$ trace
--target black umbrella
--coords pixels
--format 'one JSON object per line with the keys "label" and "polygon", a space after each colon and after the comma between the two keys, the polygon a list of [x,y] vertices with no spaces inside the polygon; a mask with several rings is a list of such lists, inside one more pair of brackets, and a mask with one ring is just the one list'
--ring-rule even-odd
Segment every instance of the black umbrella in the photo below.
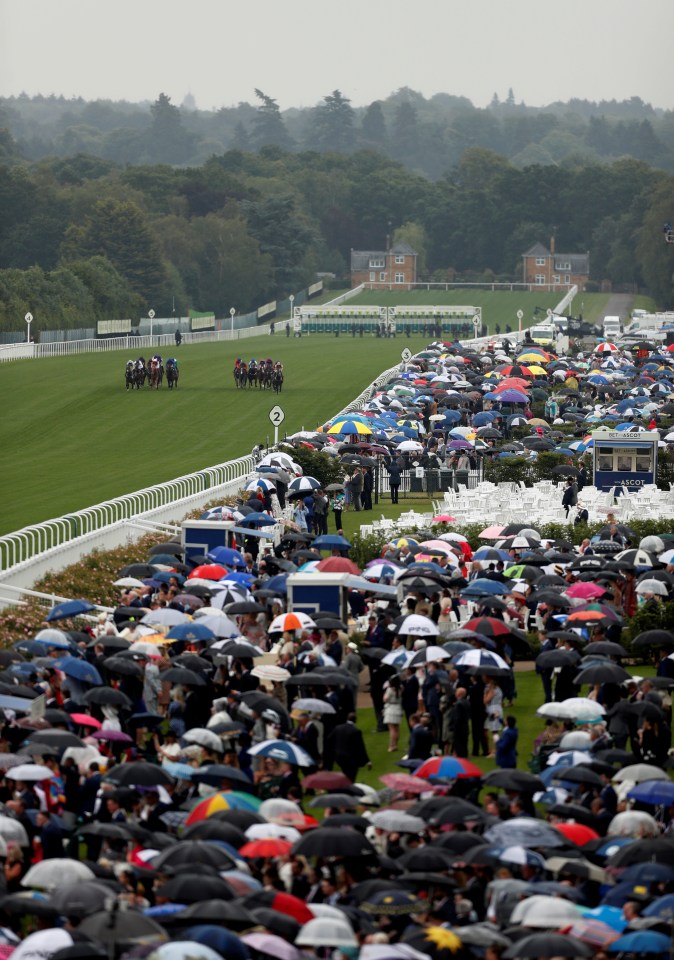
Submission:
{"label": "black umbrella", "polygon": [[200,840],[221,841],[229,844],[238,849],[247,842],[247,838],[243,830],[231,823],[217,821],[209,818],[188,826],[182,833],[182,840]]}
{"label": "black umbrella", "polygon": [[593,947],[574,937],[568,935],[547,931],[529,935],[517,940],[514,944],[506,949],[502,955],[505,960],[527,960],[527,958],[550,958],[554,957],[577,958],[593,957],[595,952]]}
{"label": "black umbrella", "polygon": [[234,899],[234,892],[228,883],[216,874],[181,872],[167,881],[161,888],[163,897],[174,903],[193,904],[205,900],[220,900],[225,901]]}
{"label": "black umbrella", "polygon": [[627,680],[631,679],[631,675],[618,664],[610,661],[600,663],[596,663],[581,670],[574,679],[574,683],[578,685],[589,684],[614,683],[621,683]]}
{"label": "black umbrella", "polygon": [[213,664],[208,660],[194,653],[184,653],[174,659],[173,663],[178,666],[183,667],[196,672],[210,672],[213,668]]}
{"label": "black umbrella", "polygon": [[431,841],[431,846],[437,846],[445,849],[451,852],[453,856],[463,853],[471,848],[482,844],[482,838],[478,834],[465,830],[460,831],[445,831]]}
{"label": "black umbrella", "polygon": [[331,827],[335,828],[342,827],[349,827],[361,831],[363,834],[371,825],[368,819],[359,815],[351,813],[340,813],[338,814],[333,814],[323,819],[322,824],[323,827]]}
{"label": "black umbrella", "polygon": [[157,571],[156,566],[150,563],[135,563],[127,566],[118,571],[118,578],[131,577],[139,579],[151,578]]}
{"label": "black umbrella", "polygon": [[674,646],[674,633],[666,630],[656,629],[641,632],[634,640],[633,643],[636,646],[656,646],[666,648]]}
{"label": "black umbrella", "polygon": [[69,731],[54,729],[47,729],[33,732],[30,737],[30,742],[31,746],[44,743],[59,749],[65,749],[69,747],[74,747],[83,748],[87,746],[80,737]]}
{"label": "black umbrella", "polygon": [[541,654],[536,658],[536,667],[542,669],[553,669],[559,667],[573,667],[579,662],[579,654],[575,651],[570,651],[562,649],[557,649],[545,652]]}
{"label": "black umbrella", "polygon": [[294,943],[301,928],[301,924],[291,916],[290,916],[266,906],[254,907],[247,896],[242,901],[254,918],[256,924],[281,937],[290,943]]}
{"label": "black umbrella", "polygon": [[105,686],[100,686],[88,690],[83,696],[83,702],[88,705],[106,705],[118,707],[124,709],[132,709],[132,704],[128,696],[121,691],[117,689]]}
{"label": "black umbrella", "polygon": [[[217,871],[222,871],[235,868],[235,864],[229,853],[223,848],[214,843],[203,840],[188,840],[179,842],[165,849],[154,862],[153,866],[157,871],[161,871],[168,867],[176,868],[183,865],[189,867],[197,863],[212,867]],[[229,897],[223,897],[223,899],[231,899],[231,893]]]}
{"label": "black umbrella", "polygon": [[136,761],[116,765],[106,773],[105,778],[120,786],[156,786],[160,785],[169,786],[173,785],[174,781],[162,767],[143,761]]}
{"label": "black umbrella", "polygon": [[291,851],[292,856],[321,857],[353,857],[376,856],[376,851],[370,842],[359,831],[342,828],[327,828],[323,827],[319,830],[310,831],[293,844]]}
{"label": "black umbrella", "polygon": [[565,781],[582,785],[602,787],[603,783],[600,776],[596,773],[586,764],[580,764],[578,765],[559,769],[553,778],[557,781]]}
{"label": "black umbrella", "polygon": [[595,827],[597,823],[595,815],[585,807],[577,803],[565,803],[563,802],[554,804],[546,808],[547,814],[563,820],[570,820],[578,822],[588,826]]}
{"label": "black umbrella", "polygon": [[411,806],[407,812],[414,816],[420,816],[432,826],[439,826],[447,824],[461,824],[474,821],[483,821],[486,816],[483,810],[472,803],[459,797],[445,796],[439,796],[416,802]]}
{"label": "black umbrella", "polygon": [[545,786],[542,780],[538,777],[528,772],[515,769],[502,769],[498,770],[493,770],[486,774],[483,781],[485,786],[500,787],[507,790],[514,790],[525,793],[533,793],[546,790]]}
{"label": "black umbrella", "polygon": [[254,601],[244,600],[245,601],[238,600],[231,603],[226,604],[224,608],[226,613],[235,615],[240,614],[255,613],[264,612],[266,608],[262,605]]}
{"label": "black umbrella", "polygon": [[181,558],[183,554],[183,548],[180,543],[173,541],[168,541],[170,542],[160,543],[155,545],[149,550],[149,554],[151,557],[157,554],[170,554]]}
{"label": "black umbrella", "polygon": [[624,868],[636,863],[655,862],[671,865],[674,861],[674,842],[671,838],[642,839],[636,840],[622,847],[608,858],[606,862],[606,867],[612,869]]}
{"label": "black umbrella", "polygon": [[200,783],[204,783],[217,788],[226,789],[221,787],[222,781],[227,781],[233,784],[238,784],[237,789],[244,789],[250,792],[254,792],[254,787],[249,777],[242,771],[234,767],[224,764],[210,764],[199,768],[195,770],[192,776],[192,782]]}
{"label": "black umbrella", "polygon": [[208,821],[223,822],[232,824],[244,831],[254,824],[266,823],[267,821],[257,813],[252,811],[240,809],[230,809],[217,811],[208,817]]}
{"label": "black umbrella", "polygon": [[290,730],[291,726],[290,717],[286,708],[278,699],[270,695],[253,690],[243,692],[240,697],[241,701],[250,709],[261,715],[265,713],[277,715],[284,731]]}
{"label": "black umbrella", "polygon": [[456,855],[443,847],[427,846],[409,851],[398,858],[400,866],[404,867],[407,872],[440,872],[447,871]]}
{"label": "black umbrella", "polygon": [[57,911],[59,915],[67,917],[84,917],[103,909],[106,902],[114,893],[109,886],[93,881],[80,881],[54,890],[50,897],[50,901]]}
{"label": "black umbrella", "polygon": [[192,903],[179,913],[174,915],[173,919],[184,924],[213,924],[233,930],[245,930],[255,926],[255,917],[238,901],[228,901],[220,899],[209,899]]}
{"label": "black umbrella", "polygon": [[172,667],[162,673],[161,680],[172,684],[188,686],[202,686],[206,685],[206,681],[203,676],[190,669],[178,666],[179,667]]}
{"label": "black umbrella", "polygon": [[141,678],[144,676],[144,670],[135,661],[119,656],[115,656],[107,658],[103,661],[103,665],[109,672],[128,677]]}
{"label": "black umbrella", "polygon": [[[126,823],[117,823],[113,822],[103,823],[95,821],[94,822],[82,825],[77,831],[78,836],[87,837],[99,837],[121,841],[127,841],[133,838],[134,832]],[[147,838],[149,835],[149,831],[143,831]]]}
{"label": "black umbrella", "polygon": [[590,643],[585,647],[584,651],[586,655],[596,655],[621,658],[629,656],[627,650],[619,644],[611,641],[595,641]]}
{"label": "black umbrella", "polygon": [[101,911],[84,918],[78,927],[78,932],[84,936],[104,944],[115,944],[132,943],[140,941],[144,942],[152,940],[164,942],[168,940],[168,936],[164,928],[151,918],[138,911],[131,909],[120,910],[118,902],[110,911]]}

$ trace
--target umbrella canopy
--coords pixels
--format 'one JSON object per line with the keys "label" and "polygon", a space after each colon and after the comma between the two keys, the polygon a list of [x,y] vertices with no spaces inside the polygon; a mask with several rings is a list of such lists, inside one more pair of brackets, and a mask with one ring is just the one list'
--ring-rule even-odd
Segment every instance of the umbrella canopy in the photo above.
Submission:
{"label": "umbrella canopy", "polygon": [[20,882],[22,887],[44,889],[51,891],[68,884],[73,884],[80,881],[90,881],[95,879],[95,875],[89,867],[77,860],[62,858],[52,858],[41,861],[30,868]]}
{"label": "umbrella canopy", "polygon": [[376,851],[370,842],[358,831],[347,828],[323,828],[319,830],[311,831],[294,844],[291,852],[293,856],[320,857],[360,857],[376,855]]}
{"label": "umbrella canopy", "polygon": [[495,824],[485,831],[484,838],[488,842],[497,846],[504,846],[521,845],[525,847],[559,847],[564,846],[565,840],[555,828],[543,821],[525,817],[517,817],[510,820]]}
{"label": "umbrella canopy", "polygon": [[297,766],[304,767],[314,766],[315,762],[313,758],[304,750],[296,744],[291,741],[283,740],[271,740],[265,741],[248,748],[249,755],[269,757]]}
{"label": "umbrella canopy", "polygon": [[505,960],[526,960],[526,958],[551,958],[555,957],[576,958],[593,957],[595,952],[590,945],[575,937],[565,934],[549,932],[529,935],[517,940],[514,944],[506,949],[502,955]]}
{"label": "umbrella canopy", "polygon": [[47,622],[52,622],[82,615],[96,609],[93,605],[85,600],[80,599],[78,600],[65,601],[53,607],[49,612],[45,618]]}

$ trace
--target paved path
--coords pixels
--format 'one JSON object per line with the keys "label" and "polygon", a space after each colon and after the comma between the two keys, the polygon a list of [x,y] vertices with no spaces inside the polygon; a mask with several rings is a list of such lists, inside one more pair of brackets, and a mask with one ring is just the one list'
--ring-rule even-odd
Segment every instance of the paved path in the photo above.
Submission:
{"label": "paved path", "polygon": [[601,316],[598,320],[596,325],[601,327],[605,316],[620,316],[623,321],[629,318],[635,297],[631,294],[612,294],[606,304]]}

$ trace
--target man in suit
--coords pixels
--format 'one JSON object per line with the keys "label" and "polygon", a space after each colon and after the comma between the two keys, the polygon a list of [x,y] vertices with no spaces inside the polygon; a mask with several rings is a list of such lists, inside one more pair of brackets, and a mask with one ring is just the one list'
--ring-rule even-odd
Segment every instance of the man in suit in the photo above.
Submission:
{"label": "man in suit", "polygon": [[454,735],[454,755],[461,758],[466,758],[468,755],[468,743],[470,728],[470,702],[467,697],[467,691],[463,686],[456,689],[456,700],[451,712],[452,722],[452,727]]}
{"label": "man in suit", "polygon": [[342,771],[351,781],[355,782],[359,768],[363,766],[372,766],[364,741],[361,730],[356,726],[356,717],[355,713],[349,713],[346,722],[336,726],[332,732],[333,748],[335,760]]}

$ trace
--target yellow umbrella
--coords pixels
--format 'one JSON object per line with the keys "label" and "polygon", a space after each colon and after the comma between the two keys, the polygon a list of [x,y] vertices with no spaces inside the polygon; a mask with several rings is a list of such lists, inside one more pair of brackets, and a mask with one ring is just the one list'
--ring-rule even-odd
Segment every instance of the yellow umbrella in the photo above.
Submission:
{"label": "yellow umbrella", "polygon": [[333,424],[327,431],[328,434],[356,435],[370,435],[374,432],[368,426],[356,420],[342,420]]}

